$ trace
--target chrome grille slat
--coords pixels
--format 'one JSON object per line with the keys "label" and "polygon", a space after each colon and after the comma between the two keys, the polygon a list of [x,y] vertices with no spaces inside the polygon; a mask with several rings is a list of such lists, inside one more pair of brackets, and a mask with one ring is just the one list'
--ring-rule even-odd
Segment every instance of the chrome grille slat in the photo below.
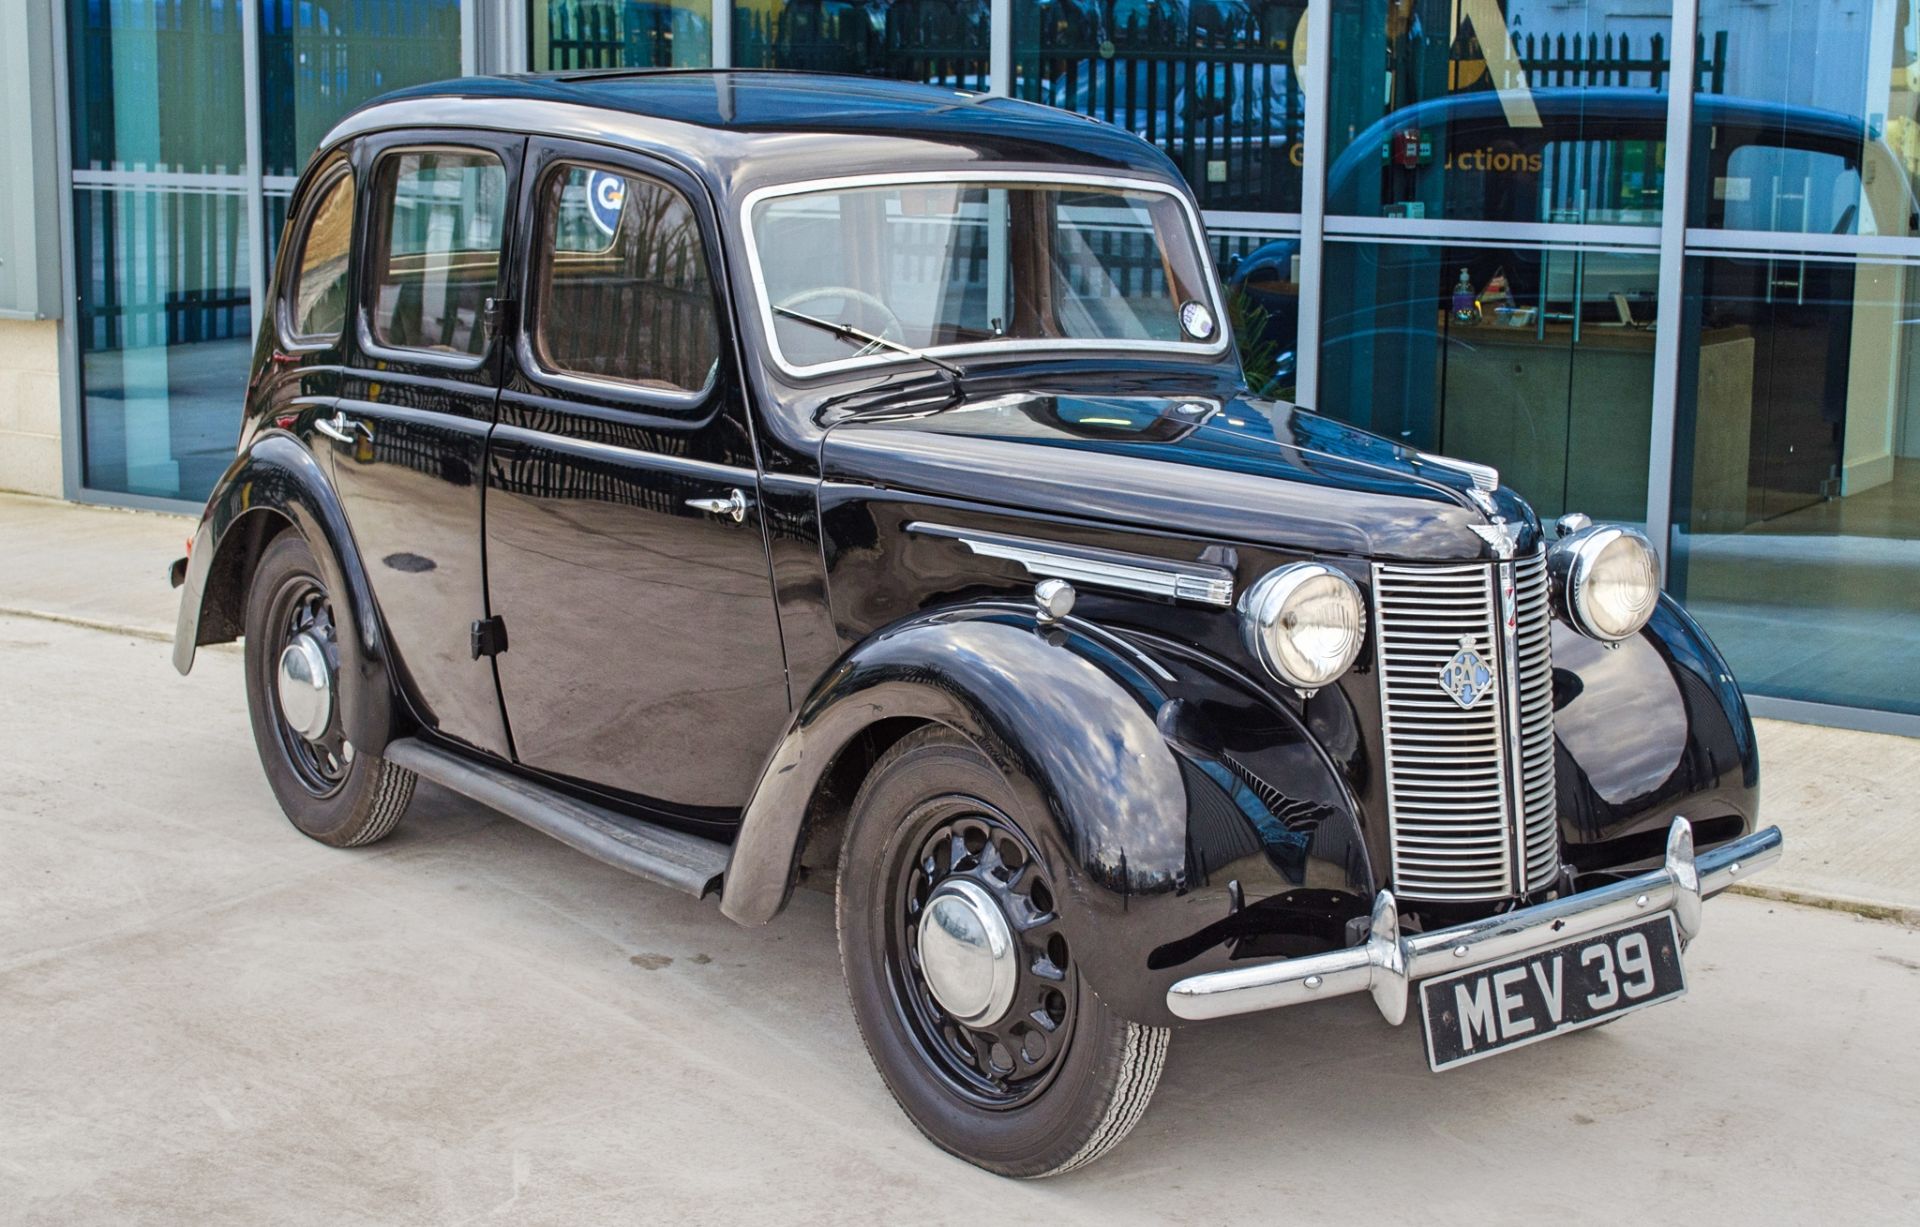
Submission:
{"label": "chrome grille slat", "polygon": [[[1495,564],[1376,564],[1373,569],[1376,657],[1385,729],[1394,890],[1404,898],[1455,902],[1504,898],[1549,886],[1559,867],[1552,722],[1551,634],[1545,559],[1543,552],[1515,562]],[[1495,673],[1491,690],[1470,709],[1462,709],[1439,687],[1438,676],[1467,636]]]}
{"label": "chrome grille slat", "polygon": [[1520,762],[1516,781],[1525,866],[1525,889],[1538,890],[1551,884],[1559,869],[1555,752],[1553,729],[1551,639],[1548,582],[1544,552],[1513,563],[1518,618],[1515,669],[1518,685],[1517,719],[1520,731]]}

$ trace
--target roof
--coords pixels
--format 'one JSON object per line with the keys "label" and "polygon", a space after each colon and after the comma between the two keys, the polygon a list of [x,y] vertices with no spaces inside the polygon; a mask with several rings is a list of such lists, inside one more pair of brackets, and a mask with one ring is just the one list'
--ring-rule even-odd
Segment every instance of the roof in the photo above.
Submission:
{"label": "roof", "polygon": [[602,71],[462,78],[398,90],[376,99],[341,123],[335,134],[384,126],[382,115],[405,116],[407,124],[484,125],[548,132],[555,129],[531,120],[558,107],[580,120],[583,107],[600,114],[595,137],[668,145],[717,179],[778,181],[868,170],[867,159],[888,170],[951,167],[957,154],[966,161],[1104,168],[1178,181],[1173,165],[1163,154],[1129,132],[1061,109],[944,86],[836,74],[744,69],[606,70]]}

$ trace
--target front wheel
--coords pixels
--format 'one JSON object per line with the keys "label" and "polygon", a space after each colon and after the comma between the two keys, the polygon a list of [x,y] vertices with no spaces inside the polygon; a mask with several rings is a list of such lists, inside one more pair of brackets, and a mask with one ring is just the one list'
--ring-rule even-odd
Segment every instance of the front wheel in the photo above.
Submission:
{"label": "front wheel", "polygon": [[982,1168],[1015,1178],[1053,1176],[1092,1161],[1120,1142],[1140,1119],[1158,1081],[1170,1032],[1118,1018],[1083,982],[1056,907],[1057,896],[1011,788],[989,759],[968,741],[946,728],[930,727],[903,738],[878,761],[855,800],[840,858],[837,913],[841,957],[852,1008],[870,1055],[903,1111],[936,1145]]}
{"label": "front wheel", "polygon": [[[397,825],[412,797],[416,775],[371,753],[358,753],[345,736],[342,722],[343,686],[353,682],[341,675],[334,602],[306,540],[289,530],[272,539],[255,570],[245,609],[244,652],[249,708],[256,744],[269,783],[289,820],[308,837],[336,847],[361,846],[385,837]],[[392,695],[382,694],[374,700],[390,704]]]}

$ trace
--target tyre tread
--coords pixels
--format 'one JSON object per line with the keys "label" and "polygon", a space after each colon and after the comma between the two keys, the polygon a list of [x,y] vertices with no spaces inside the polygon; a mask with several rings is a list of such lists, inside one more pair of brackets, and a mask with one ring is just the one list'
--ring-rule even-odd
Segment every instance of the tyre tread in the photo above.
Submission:
{"label": "tyre tread", "polygon": [[377,769],[379,774],[374,785],[367,815],[359,831],[342,841],[340,847],[361,847],[378,841],[391,834],[407,811],[418,777],[413,771],[382,759]]}
{"label": "tyre tread", "polygon": [[1105,1116],[1079,1151],[1060,1165],[1039,1175],[1046,1177],[1065,1174],[1096,1160],[1127,1137],[1143,1117],[1157,1087],[1170,1041],[1171,1029],[1127,1021],[1125,1046],[1121,1060],[1121,1066]]}

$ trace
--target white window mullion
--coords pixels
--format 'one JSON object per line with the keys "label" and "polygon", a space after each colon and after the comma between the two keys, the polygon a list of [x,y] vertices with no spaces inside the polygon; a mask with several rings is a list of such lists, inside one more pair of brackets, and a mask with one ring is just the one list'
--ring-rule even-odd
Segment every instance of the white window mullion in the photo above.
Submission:
{"label": "white window mullion", "polygon": [[239,6],[241,17],[245,167],[245,204],[251,319],[256,340],[268,314],[268,280],[264,196],[263,139],[260,88],[260,57],[259,4],[246,3]]}
{"label": "white window mullion", "polygon": [[1307,53],[1303,108],[1305,129],[1301,207],[1301,262],[1298,292],[1298,322],[1295,346],[1296,402],[1309,408],[1316,408],[1321,324],[1321,277],[1324,234],[1325,173],[1327,162],[1327,107],[1330,84],[1331,0],[1309,0],[1307,19]]}
{"label": "white window mullion", "polygon": [[990,0],[989,90],[993,95],[1006,96],[1012,94],[1013,74],[1013,59],[1012,0]]}
{"label": "white window mullion", "polygon": [[1660,558],[1663,581],[1670,572],[1673,472],[1676,443],[1679,368],[1685,265],[1685,244],[1697,50],[1698,4],[1684,0],[1674,5],[1668,87],[1668,102],[1657,302],[1660,325],[1656,330],[1646,512],[1647,534]]}
{"label": "white window mullion", "polygon": [[711,38],[710,61],[714,68],[723,68],[732,66],[732,19],[733,15],[732,0],[711,0],[710,29]]}

